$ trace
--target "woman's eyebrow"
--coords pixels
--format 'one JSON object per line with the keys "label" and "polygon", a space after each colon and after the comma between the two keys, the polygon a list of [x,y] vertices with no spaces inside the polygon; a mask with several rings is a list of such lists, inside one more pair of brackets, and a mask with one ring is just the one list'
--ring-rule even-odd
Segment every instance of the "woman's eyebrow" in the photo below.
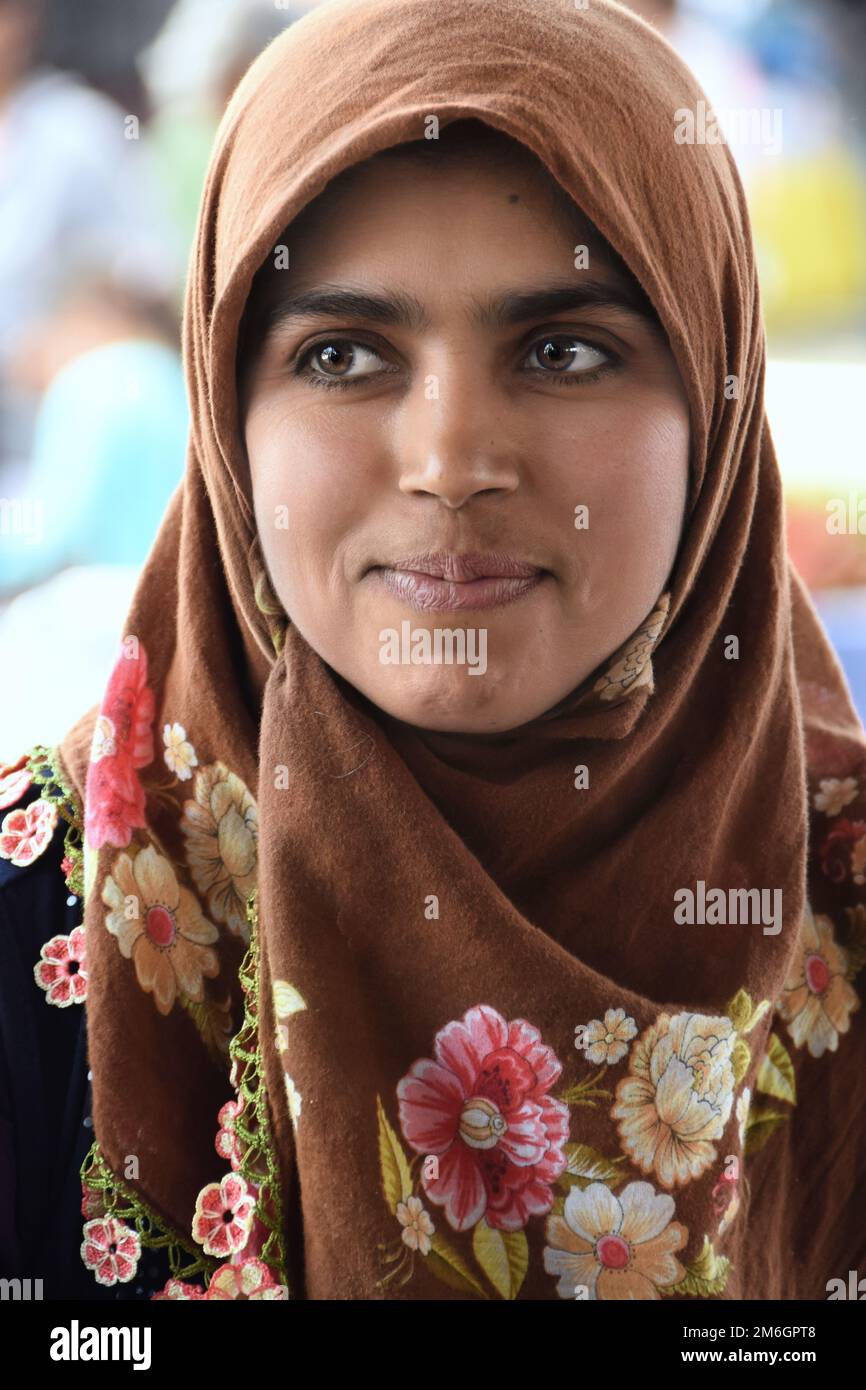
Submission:
{"label": "woman's eyebrow", "polygon": [[[650,303],[640,288],[620,279],[586,278],[577,283],[571,281],[551,283],[534,288],[507,291],[484,301],[469,297],[473,320],[485,326],[508,327],[538,317],[590,307],[613,308],[627,313],[653,326],[657,326],[657,319]],[[363,318],[386,326],[398,326],[417,331],[430,327],[429,317],[418,299],[399,290],[380,294],[348,286],[324,284],[284,295],[265,311],[263,328],[266,335],[296,319],[315,317]]]}

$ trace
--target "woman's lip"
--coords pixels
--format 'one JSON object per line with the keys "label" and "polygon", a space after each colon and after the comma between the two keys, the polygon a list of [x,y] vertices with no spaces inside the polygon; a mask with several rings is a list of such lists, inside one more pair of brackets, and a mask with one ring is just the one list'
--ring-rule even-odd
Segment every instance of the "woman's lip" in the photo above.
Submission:
{"label": "woman's lip", "polygon": [[428,552],[391,560],[381,567],[397,572],[410,572],[459,583],[480,579],[515,578],[532,578],[540,572],[538,566],[520,561],[507,553],[497,552]]}
{"label": "woman's lip", "polygon": [[544,571],[535,569],[529,575],[513,576],[490,576],[461,581],[440,578],[426,573],[385,567],[380,567],[373,571],[394,596],[420,611],[437,611],[480,610],[500,607],[512,602],[533,590],[546,576]]}

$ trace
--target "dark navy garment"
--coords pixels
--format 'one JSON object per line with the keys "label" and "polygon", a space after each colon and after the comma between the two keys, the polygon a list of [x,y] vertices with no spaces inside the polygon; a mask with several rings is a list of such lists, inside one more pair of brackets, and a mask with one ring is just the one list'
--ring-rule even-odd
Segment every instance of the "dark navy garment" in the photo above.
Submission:
{"label": "dark navy garment", "polygon": [[[165,1252],[144,1249],[133,1281],[108,1287],[98,1284],[81,1259],[82,1229],[80,1167],[93,1140],[86,1027],[86,1004],[52,1005],[33,975],[43,945],[56,935],[69,935],[82,921],[82,901],[70,893],[61,868],[67,824],[60,816],[51,842],[31,864],[21,868],[0,856],[0,1277],[32,1280],[41,1279],[43,1299],[146,1299],[163,1287],[170,1273]],[[23,807],[39,797],[42,789],[34,784],[15,806]],[[13,807],[0,810],[0,823]]]}

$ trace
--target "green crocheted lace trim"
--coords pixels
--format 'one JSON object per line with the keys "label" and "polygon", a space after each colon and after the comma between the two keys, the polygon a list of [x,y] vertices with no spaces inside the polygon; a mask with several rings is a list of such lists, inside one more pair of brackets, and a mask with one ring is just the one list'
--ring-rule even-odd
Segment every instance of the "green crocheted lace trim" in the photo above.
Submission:
{"label": "green crocheted lace trim", "polygon": [[64,843],[64,853],[71,866],[66,874],[66,880],[71,892],[84,899],[84,830],[83,817],[76,797],[65,784],[58,770],[60,764],[58,752],[43,745],[35,745],[27,754],[27,766],[35,783],[39,786],[41,799],[55,805],[59,815],[67,825]]}
{"label": "green crocheted lace trim", "polygon": [[109,1217],[121,1220],[136,1230],[142,1246],[152,1249],[165,1249],[172,1278],[186,1280],[197,1274],[204,1274],[206,1283],[219,1263],[207,1256],[196,1246],[171,1228],[148,1207],[110,1168],[99,1147],[98,1141],[94,1141],[81,1166],[80,1173],[82,1183],[95,1193],[100,1194],[105,1211],[98,1218]]}
{"label": "green crocheted lace trim", "polygon": [[242,1157],[238,1169],[241,1176],[258,1187],[256,1215],[268,1232],[258,1257],[269,1266],[277,1281],[288,1288],[285,1269],[286,1261],[280,1175],[274,1147],[259,1030],[259,980],[260,966],[258,934],[257,891],[253,890],[247,902],[247,918],[250,929],[250,940],[239,974],[244,996],[244,1017],[242,1026],[232,1039],[229,1048],[232,1064],[231,1081],[244,1104],[232,1124],[239,1140]]}
{"label": "green crocheted lace trim", "polygon": [[[101,1152],[98,1141],[94,1141],[80,1168],[81,1183],[100,1196],[105,1216],[122,1220],[134,1226],[144,1247],[167,1250],[169,1264],[173,1277],[183,1279],[198,1273],[209,1274],[218,1265],[176,1232],[171,1231],[125,1183],[113,1173]],[[71,892],[84,899],[84,827],[82,813],[76,796],[67,786],[59,771],[60,763],[58,751],[41,744],[32,747],[27,754],[26,763],[35,784],[39,786],[41,799],[54,804],[67,827],[64,842],[64,854],[70,865],[65,879]]]}
{"label": "green crocheted lace trim", "polygon": [[[237,1172],[258,1190],[255,1214],[268,1233],[257,1257],[267,1264],[278,1282],[288,1288],[285,1272],[285,1245],[283,1237],[281,1187],[273,1141],[258,1026],[258,984],[259,962],[256,895],[254,890],[247,903],[247,916],[251,931],[249,946],[239,973],[244,995],[244,1023],[230,1043],[234,1086],[244,1105],[233,1123],[243,1153]],[[186,1281],[201,1273],[206,1286],[219,1263],[167,1226],[109,1167],[95,1139],[80,1169],[82,1183],[101,1196],[106,1216],[121,1219],[135,1229],[144,1247],[166,1250],[172,1278]]]}
{"label": "green crocheted lace trim", "polygon": [[[241,1146],[240,1175],[259,1189],[255,1213],[268,1233],[258,1257],[269,1266],[278,1281],[286,1286],[280,1174],[274,1151],[258,1024],[259,999],[258,980],[259,964],[257,900],[255,889],[246,903],[251,940],[238,974],[244,994],[244,1016],[242,1026],[229,1043],[233,1084],[244,1104],[233,1125]],[[166,1250],[172,1277],[182,1281],[201,1273],[207,1281],[219,1264],[161,1220],[133,1190],[111,1170],[95,1139],[80,1169],[82,1184],[101,1197],[105,1215],[120,1219],[134,1227],[144,1247]],[[65,877],[71,892],[84,898],[84,825],[79,803],[60,775],[57,751],[37,744],[27,754],[26,763],[43,800],[53,803],[67,826],[63,849],[70,866]]]}

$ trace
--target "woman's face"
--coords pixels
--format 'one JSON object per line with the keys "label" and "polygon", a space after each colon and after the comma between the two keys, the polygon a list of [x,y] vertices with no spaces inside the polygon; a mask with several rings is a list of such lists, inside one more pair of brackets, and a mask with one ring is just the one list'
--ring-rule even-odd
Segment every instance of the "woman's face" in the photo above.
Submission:
{"label": "woman's face", "polygon": [[590,223],[554,207],[546,176],[529,155],[507,167],[470,157],[429,169],[403,157],[360,164],[295,219],[287,239],[289,268],[272,271],[271,304],[278,308],[241,393],[257,527],[274,590],[303,637],[333,669],[391,716],[424,729],[483,734],[514,729],[555,706],[612,654],[651,611],[668,578],[678,546],[687,490],[689,435],[687,402],[671,352],[631,283],[615,269]]}

